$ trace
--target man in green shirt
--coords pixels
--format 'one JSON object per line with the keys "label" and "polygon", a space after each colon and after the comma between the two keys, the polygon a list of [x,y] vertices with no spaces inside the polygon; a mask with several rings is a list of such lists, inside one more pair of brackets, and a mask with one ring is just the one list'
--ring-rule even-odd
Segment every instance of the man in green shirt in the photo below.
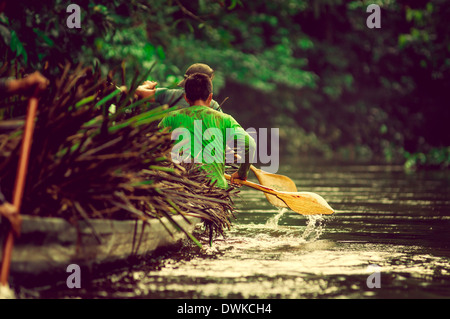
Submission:
{"label": "man in green shirt", "polygon": [[[206,64],[200,63],[195,63],[188,68],[184,76],[184,80],[178,83],[179,89],[156,88],[157,82],[151,81],[146,81],[136,89],[136,94],[141,98],[146,98],[151,97],[150,100],[152,102],[156,102],[161,105],[167,104],[172,105],[177,105],[183,108],[189,107],[188,103],[184,97],[185,92],[184,87],[185,81],[188,76],[195,73],[200,73],[205,74],[212,80],[214,76],[214,70]],[[218,103],[213,99],[210,106],[215,110],[222,112],[222,111]]]}
{"label": "man in green shirt", "polygon": [[172,139],[177,140],[172,151],[172,159],[176,161],[202,163],[201,167],[217,186],[226,189],[228,185],[224,176],[225,164],[234,162],[234,156],[226,154],[226,146],[237,141],[237,152],[242,155],[240,159],[241,164],[238,170],[231,175],[231,183],[234,184],[234,179],[246,180],[255,153],[256,145],[254,139],[246,132],[232,116],[212,109],[210,105],[213,96],[211,79],[207,75],[200,73],[195,73],[185,79],[185,99],[191,107],[176,110],[172,112],[161,121],[159,127],[168,127],[172,133]]}

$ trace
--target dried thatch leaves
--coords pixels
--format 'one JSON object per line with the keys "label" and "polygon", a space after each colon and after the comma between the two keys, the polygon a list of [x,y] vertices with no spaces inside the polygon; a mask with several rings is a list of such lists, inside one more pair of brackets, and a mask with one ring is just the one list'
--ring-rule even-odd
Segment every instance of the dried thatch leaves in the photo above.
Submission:
{"label": "dried thatch leaves", "polygon": [[[40,99],[21,213],[45,217],[50,216],[64,218],[75,223],[77,219],[103,218],[126,219],[142,219],[168,217],[171,221],[173,215],[196,216],[202,218],[211,237],[229,227],[233,209],[231,199],[236,193],[235,189],[225,190],[213,186],[204,174],[194,164],[183,167],[167,160],[172,144],[169,134],[157,129],[156,124],[167,111],[167,107],[150,108],[148,104],[133,99],[134,87],[125,93],[100,77],[99,73],[78,65],[74,70],[66,64],[58,77],[52,80],[53,86]],[[21,132],[19,128],[7,134],[0,135],[0,180],[2,189],[7,198],[11,199],[20,147]],[[110,104],[115,104],[116,112],[112,115],[108,111]]]}

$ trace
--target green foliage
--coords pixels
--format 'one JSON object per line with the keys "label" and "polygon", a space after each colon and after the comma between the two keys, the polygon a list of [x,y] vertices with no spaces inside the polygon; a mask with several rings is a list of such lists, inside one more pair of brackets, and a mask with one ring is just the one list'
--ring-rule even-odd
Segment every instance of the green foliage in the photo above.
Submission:
{"label": "green foliage", "polygon": [[432,148],[428,153],[419,152],[413,153],[405,152],[405,159],[406,157],[405,168],[408,170],[414,170],[419,168],[426,167],[449,168],[450,164],[450,146],[445,148]]}
{"label": "green foliage", "polygon": [[[392,162],[404,160],[407,154],[423,153],[432,148],[445,149],[450,143],[446,127],[449,114],[447,91],[450,86],[450,28],[446,17],[450,16],[450,8],[444,0],[433,0],[418,5],[406,4],[398,0],[360,1],[315,1],[311,0],[279,1],[200,0],[196,1],[164,0],[101,1],[85,0],[78,2],[82,9],[82,29],[68,29],[65,24],[67,2],[55,0],[43,4],[30,0],[18,1],[0,15],[0,53],[9,63],[17,63],[27,71],[43,68],[46,61],[69,61],[98,64],[104,74],[116,68],[114,82],[124,85],[123,78],[133,78],[135,73],[155,64],[151,77],[162,86],[174,86],[182,77],[185,69],[194,62],[204,62],[215,68],[214,91],[217,101],[230,97],[224,108],[246,126],[279,127],[286,123],[298,129],[301,142],[327,146],[323,154],[351,154],[359,154],[364,158]],[[369,29],[366,25],[368,4],[378,4],[381,8],[381,29]],[[299,146],[288,148],[295,154],[306,148]]]}

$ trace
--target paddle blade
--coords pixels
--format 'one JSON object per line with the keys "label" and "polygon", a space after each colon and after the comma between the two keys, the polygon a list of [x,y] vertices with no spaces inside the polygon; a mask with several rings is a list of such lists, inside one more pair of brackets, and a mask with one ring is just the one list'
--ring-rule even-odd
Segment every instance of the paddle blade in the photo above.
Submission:
{"label": "paddle blade", "polygon": [[[256,168],[252,166],[251,168],[253,172],[257,178],[260,184],[269,187],[278,191],[291,192],[297,192],[297,188],[294,182],[287,176],[269,173],[262,170]],[[268,201],[273,205],[277,207],[288,207],[283,200],[279,199],[277,196],[266,193],[264,193]]]}
{"label": "paddle blade", "polygon": [[334,211],[328,203],[319,195],[315,193],[307,192],[296,192],[292,193],[284,192],[278,192],[277,195],[280,199],[284,201],[287,206],[292,210],[300,214],[305,215],[309,215],[324,214],[326,215],[335,213]]}

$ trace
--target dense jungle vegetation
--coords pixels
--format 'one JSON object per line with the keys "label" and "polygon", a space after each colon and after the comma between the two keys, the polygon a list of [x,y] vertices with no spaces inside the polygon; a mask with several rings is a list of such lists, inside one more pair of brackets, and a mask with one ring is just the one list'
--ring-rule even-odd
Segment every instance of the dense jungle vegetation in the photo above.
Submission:
{"label": "dense jungle vegetation", "polygon": [[[222,109],[234,116],[244,127],[265,128],[280,127],[280,150],[289,156],[318,156],[333,160],[374,161],[403,164],[409,168],[425,166],[447,168],[450,162],[450,135],[447,127],[449,118],[450,62],[450,6],[443,0],[409,2],[397,0],[363,1],[299,0],[295,1],[231,0],[166,1],[154,0],[107,1],[103,0],[43,1],[24,0],[20,1],[1,1],[0,30],[1,77],[18,76],[37,69],[45,74],[57,71],[52,65],[68,62],[99,66],[105,75],[111,70],[116,70],[114,79],[119,86],[134,78],[136,72],[145,73],[154,64],[150,77],[162,87],[174,86],[182,77],[186,68],[194,62],[207,63],[217,71],[214,81],[215,99],[220,102],[228,97]],[[368,4],[378,4],[381,9],[381,28],[367,28],[366,21],[370,14],[366,11]],[[68,28],[67,19],[71,16],[66,7],[71,3],[78,4],[81,10],[80,28]],[[11,117],[10,110],[3,110],[0,117]]]}

